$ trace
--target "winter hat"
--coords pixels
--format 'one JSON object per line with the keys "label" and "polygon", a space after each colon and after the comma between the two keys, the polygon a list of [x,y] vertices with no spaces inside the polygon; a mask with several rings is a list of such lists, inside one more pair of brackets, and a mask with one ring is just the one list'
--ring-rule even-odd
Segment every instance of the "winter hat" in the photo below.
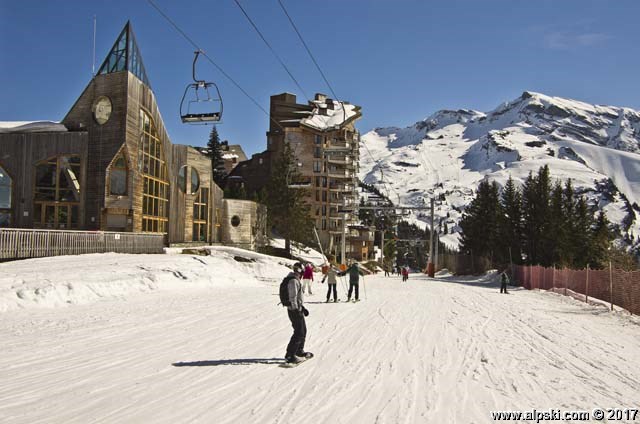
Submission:
{"label": "winter hat", "polygon": [[300,274],[303,273],[303,266],[300,262],[296,262],[293,266],[293,272]]}

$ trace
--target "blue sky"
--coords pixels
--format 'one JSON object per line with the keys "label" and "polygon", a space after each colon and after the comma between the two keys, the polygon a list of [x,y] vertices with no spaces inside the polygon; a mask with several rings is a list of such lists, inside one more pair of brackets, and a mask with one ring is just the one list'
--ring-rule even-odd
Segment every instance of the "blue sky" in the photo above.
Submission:
{"label": "blue sky", "polygon": [[[486,111],[529,90],[601,104],[640,108],[639,2],[632,0],[607,1],[577,0],[471,0],[463,1],[391,0],[283,0],[339,97],[362,106],[363,118],[357,124],[362,133],[379,126],[408,126],[442,108],[470,108]],[[193,50],[145,0],[116,0],[14,1],[0,0],[0,120],[61,120],[91,78],[93,15],[97,15],[96,67],[98,67],[127,20],[131,20],[152,86],[172,142],[205,145],[210,127],[182,125],[179,120],[178,105],[186,84],[190,82]],[[153,0],[264,108],[268,111],[270,95],[286,91],[296,93],[301,103],[305,99],[242,15],[233,0],[188,1]],[[239,0],[308,94],[329,92],[275,0]],[[201,77],[218,83],[225,102],[224,123],[218,127],[221,136],[242,145],[249,155],[264,150],[268,117],[217,71],[204,61],[200,69]]]}

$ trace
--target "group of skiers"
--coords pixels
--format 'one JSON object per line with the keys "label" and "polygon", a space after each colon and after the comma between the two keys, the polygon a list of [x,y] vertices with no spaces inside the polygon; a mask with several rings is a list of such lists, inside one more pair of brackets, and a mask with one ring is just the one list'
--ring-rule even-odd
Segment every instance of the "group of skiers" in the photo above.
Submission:
{"label": "group of skiers", "polygon": [[401,266],[397,265],[399,266],[391,266],[393,267],[385,266],[384,270],[386,278],[391,272],[391,275],[397,274],[402,276],[402,281],[405,282],[409,279],[408,278],[410,270],[408,266]]}
{"label": "group of skiers", "polygon": [[[311,358],[313,354],[304,350],[306,335],[306,326],[305,317],[309,315],[309,311],[304,307],[304,293],[308,290],[312,295],[311,286],[313,279],[313,266],[309,264],[304,265],[298,262],[293,265],[293,269],[283,281],[280,287],[280,295],[281,303],[287,307],[287,312],[293,328],[293,334],[286,348],[285,361],[292,366]],[[349,275],[349,286],[347,302],[351,301],[352,294],[355,294],[355,301],[359,301],[359,284],[360,276],[365,276],[356,261],[343,272],[336,268],[335,264],[329,264],[323,268],[324,277],[321,283],[327,282],[328,288],[325,301],[329,303],[332,293],[334,302],[338,302],[337,293],[337,277]],[[508,294],[507,289],[509,280],[506,269],[500,275],[501,288],[500,293]],[[404,282],[408,280],[409,268],[405,267],[398,267],[394,270],[401,274]],[[389,274],[385,268],[385,275]]]}

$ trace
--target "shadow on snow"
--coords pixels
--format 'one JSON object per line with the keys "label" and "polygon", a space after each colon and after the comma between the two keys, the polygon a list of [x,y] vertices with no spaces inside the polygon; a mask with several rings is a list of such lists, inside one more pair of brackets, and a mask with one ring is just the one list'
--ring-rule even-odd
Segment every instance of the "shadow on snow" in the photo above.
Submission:
{"label": "shadow on snow", "polygon": [[200,367],[211,366],[234,365],[241,365],[264,364],[270,365],[273,364],[283,364],[285,361],[281,358],[249,358],[245,359],[235,359],[215,360],[211,360],[188,362],[178,362],[171,364],[175,367]]}

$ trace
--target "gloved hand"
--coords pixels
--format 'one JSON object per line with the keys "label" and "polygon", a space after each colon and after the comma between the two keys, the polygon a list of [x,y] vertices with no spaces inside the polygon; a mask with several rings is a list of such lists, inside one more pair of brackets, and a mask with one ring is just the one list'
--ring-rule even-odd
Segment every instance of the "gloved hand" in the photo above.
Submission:
{"label": "gloved hand", "polygon": [[309,316],[309,312],[303,305],[302,307],[302,312],[305,317]]}

